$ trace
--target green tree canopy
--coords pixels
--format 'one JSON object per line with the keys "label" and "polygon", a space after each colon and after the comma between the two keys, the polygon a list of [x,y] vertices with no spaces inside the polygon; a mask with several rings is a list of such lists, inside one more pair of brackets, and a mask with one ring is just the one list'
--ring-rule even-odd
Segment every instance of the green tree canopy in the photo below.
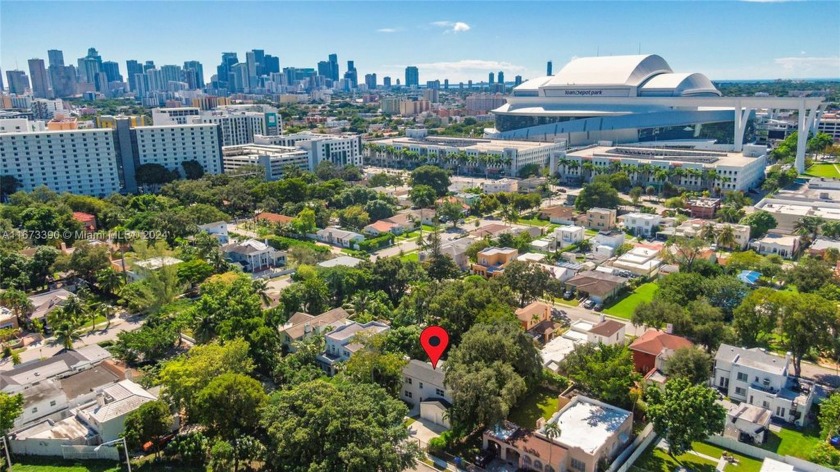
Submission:
{"label": "green tree canopy", "polygon": [[450,182],[449,176],[447,171],[439,167],[432,165],[425,165],[417,168],[411,173],[410,182],[412,187],[422,185],[426,185],[434,189],[437,196],[442,196],[447,193]]}
{"label": "green tree canopy", "polygon": [[667,380],[664,391],[656,388],[646,389],[648,407],[647,414],[654,425],[654,431],[668,441],[670,455],[676,456],[690,450],[692,442],[705,440],[709,435],[723,432],[726,415],[726,410],[716,402],[716,391],[703,385],[693,385],[690,380],[683,377],[675,377]]}
{"label": "green tree canopy", "polygon": [[629,392],[635,381],[639,379],[639,375],[635,372],[631,352],[624,344],[610,345],[587,344],[578,345],[562,362],[561,369],[583,389],[602,401],[612,404],[628,406],[630,402]]}

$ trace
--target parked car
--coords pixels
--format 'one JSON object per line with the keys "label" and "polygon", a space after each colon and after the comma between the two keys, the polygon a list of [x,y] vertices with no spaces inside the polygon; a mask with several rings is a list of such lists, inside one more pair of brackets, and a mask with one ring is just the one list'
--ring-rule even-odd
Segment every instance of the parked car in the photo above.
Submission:
{"label": "parked car", "polygon": [[571,290],[567,290],[563,295],[563,298],[566,300],[570,300],[572,299],[574,294],[573,293]]}
{"label": "parked car", "polygon": [[603,307],[602,304],[597,304],[594,306],[594,310],[597,312],[598,312],[602,311]]}
{"label": "parked car", "polygon": [[584,303],[583,307],[587,309],[591,309],[595,306],[595,302],[593,300],[589,299],[587,299]]}

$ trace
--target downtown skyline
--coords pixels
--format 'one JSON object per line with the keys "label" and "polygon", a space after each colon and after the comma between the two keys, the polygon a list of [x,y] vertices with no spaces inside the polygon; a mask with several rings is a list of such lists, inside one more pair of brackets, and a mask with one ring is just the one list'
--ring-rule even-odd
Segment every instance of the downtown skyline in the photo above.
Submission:
{"label": "downtown skyline", "polygon": [[[238,52],[242,61],[247,50],[261,49],[280,58],[280,67],[314,68],[331,53],[337,53],[342,74],[352,59],[361,77],[369,73],[403,79],[406,65],[419,67],[419,80],[486,81],[488,72],[503,71],[510,82],[517,74],[526,79],[545,74],[545,62],[552,59],[555,72],[575,56],[653,53],[670,57],[675,70],[699,70],[716,80],[840,77],[840,42],[807,40],[813,33],[774,42],[767,32],[775,29],[803,30],[817,28],[830,37],[840,31],[840,9],[840,4],[815,2],[779,3],[726,2],[708,3],[518,3],[505,7],[521,10],[512,18],[499,3],[447,4],[445,8],[429,8],[431,3],[401,3],[399,8],[385,3],[299,3],[247,2],[220,16],[217,9],[197,9],[197,2],[166,4],[167,17],[148,17],[140,14],[157,4],[96,3],[96,9],[82,8],[83,2],[61,3],[4,2],[0,9],[0,64],[3,70],[24,69],[29,58],[46,58],[48,49],[62,49],[69,64],[84,56],[88,47],[96,47],[104,59],[118,62],[124,75],[126,60],[153,61],[158,65],[197,60],[204,65],[204,79],[208,82],[225,51]],[[142,39],[126,34],[122,18],[129,18]],[[82,25],[70,36],[60,24]],[[27,36],[37,22],[39,34]],[[694,20],[686,25],[685,16]]]}

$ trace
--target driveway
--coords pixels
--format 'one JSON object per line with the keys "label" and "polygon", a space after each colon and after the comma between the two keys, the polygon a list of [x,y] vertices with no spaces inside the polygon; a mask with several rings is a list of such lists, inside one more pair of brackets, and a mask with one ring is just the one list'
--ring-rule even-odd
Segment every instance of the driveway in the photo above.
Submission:
{"label": "driveway", "polygon": [[442,427],[424,419],[418,417],[408,428],[410,437],[419,441],[423,446],[428,445],[429,441],[446,431],[446,428]]}

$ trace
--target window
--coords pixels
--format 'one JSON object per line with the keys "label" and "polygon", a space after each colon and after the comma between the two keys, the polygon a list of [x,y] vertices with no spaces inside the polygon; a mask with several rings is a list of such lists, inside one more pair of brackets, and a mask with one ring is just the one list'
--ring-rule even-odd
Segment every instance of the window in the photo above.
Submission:
{"label": "window", "polygon": [[405,396],[409,398],[412,398],[412,392],[406,390],[404,393]]}
{"label": "window", "polygon": [[436,389],[435,391],[436,395],[441,397],[445,395],[445,392],[441,389]]}
{"label": "window", "polygon": [[737,376],[737,380],[745,382],[748,381],[748,377],[747,374],[743,373],[738,373]]}
{"label": "window", "polygon": [[740,396],[744,396],[746,392],[745,389],[744,389],[740,387],[736,387],[735,392],[735,394]]}
{"label": "window", "polygon": [[413,379],[408,377],[406,377],[405,382],[409,384],[412,384],[413,383]]}
{"label": "window", "polygon": [[780,417],[784,417],[785,415],[785,408],[781,407],[777,407],[776,410],[776,415]]}
{"label": "window", "polygon": [[419,382],[419,388],[422,389],[424,388],[423,382]]}
{"label": "window", "polygon": [[50,406],[52,407],[56,406],[56,401],[54,400],[50,402]]}
{"label": "window", "polygon": [[36,407],[32,408],[31,413],[37,413],[38,409],[39,408]]}
{"label": "window", "polygon": [[572,458],[571,461],[571,468],[579,471],[584,472],[586,471],[586,464],[578,459]]}

